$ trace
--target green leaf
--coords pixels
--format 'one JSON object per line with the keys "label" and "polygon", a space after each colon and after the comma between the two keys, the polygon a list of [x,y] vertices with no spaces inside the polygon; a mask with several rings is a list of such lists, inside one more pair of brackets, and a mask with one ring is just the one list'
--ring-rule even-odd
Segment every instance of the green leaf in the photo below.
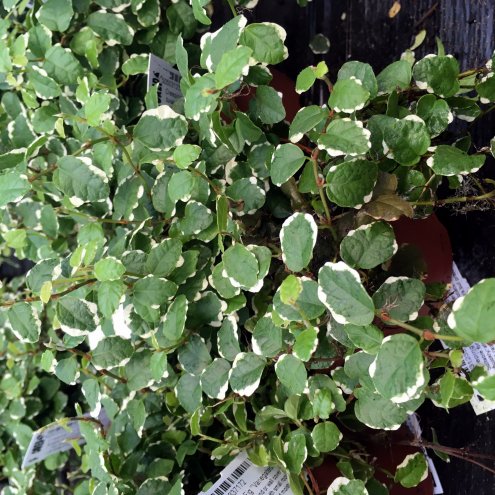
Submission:
{"label": "green leaf", "polygon": [[98,344],[91,354],[91,362],[97,370],[105,369],[107,370],[126,365],[134,351],[132,344],[129,340],[125,340],[120,337],[114,336],[112,337],[108,337],[98,343]]}
{"label": "green leaf", "polygon": [[373,190],[375,186],[378,176],[378,169],[376,163],[361,159],[355,159],[330,167],[326,178],[327,186],[327,194],[330,200],[340,206],[357,208],[360,208],[371,199]]}
{"label": "green leaf", "polygon": [[315,71],[313,67],[307,67],[301,71],[298,75],[296,81],[296,92],[300,94],[308,90],[312,87],[316,80],[316,75]]}
{"label": "green leaf", "polygon": [[210,25],[211,21],[207,15],[206,16],[206,11],[203,7],[209,3],[209,0],[192,0],[191,2],[194,16],[198,21],[205,25]]}
{"label": "green leaf", "polygon": [[[184,217],[178,222],[178,227],[183,236],[199,236],[204,232],[206,235],[207,230],[214,222],[215,217],[212,211],[204,205],[196,201],[188,201],[187,205],[186,205]],[[214,230],[213,237],[216,233]]]}
{"label": "green leaf", "polygon": [[290,125],[289,132],[289,140],[293,143],[297,143],[303,138],[304,134],[311,131],[327,117],[328,111],[316,105],[305,107],[299,110]]}
{"label": "green leaf", "polygon": [[184,39],[189,39],[196,33],[197,23],[195,19],[193,10],[186,1],[182,0],[173,3],[166,9],[166,14],[171,31],[176,34],[182,34]]}
{"label": "green leaf", "polygon": [[384,337],[382,331],[373,325],[360,326],[349,324],[343,326],[343,330],[347,335],[349,339],[355,347],[362,349],[365,352],[369,354],[376,355],[378,352]]}
{"label": "green leaf", "polygon": [[459,74],[459,62],[450,55],[445,56],[429,55],[420,60],[414,65],[413,74],[416,84],[421,89],[425,89],[430,93],[434,93],[443,98],[448,98],[458,92],[459,88],[458,76]]}
{"label": "green leaf", "polygon": [[331,484],[328,488],[327,495],[368,495],[368,491],[366,489],[363,481],[356,479],[351,480],[347,478],[343,477],[337,477]]}
{"label": "green leaf", "polygon": [[211,361],[211,357],[203,339],[196,335],[193,335],[186,344],[179,349],[178,354],[178,360],[184,370],[193,375],[201,375],[201,374]]}
{"label": "green leaf", "polygon": [[346,113],[350,114],[362,109],[365,105],[370,97],[370,93],[363,85],[361,81],[355,78],[351,78],[337,81],[332,90],[328,103],[333,110],[338,113]]}
{"label": "green leaf", "polygon": [[201,40],[202,53],[201,54],[201,66],[209,70],[210,72],[215,70],[223,55],[227,51],[232,50],[237,46],[240,35],[248,20],[242,15],[238,15],[223,25],[218,31],[205,33]]}
{"label": "green leaf", "polygon": [[171,342],[176,342],[181,338],[185,328],[186,317],[188,308],[188,302],[186,296],[182,295],[178,295],[169,307],[161,323],[161,330],[165,337]]}
{"label": "green leaf", "polygon": [[471,384],[482,397],[487,400],[494,401],[495,399],[495,375],[492,370],[488,370],[484,365],[480,366],[477,366],[471,371],[470,376]]}
{"label": "green leaf", "polygon": [[62,192],[66,194],[73,205],[79,206],[86,202],[106,200],[109,195],[109,189],[108,178],[103,170],[94,165],[89,157],[82,157],[64,156],[58,160],[58,168],[55,174],[55,182]]}
{"label": "green leaf", "polygon": [[264,124],[274,124],[280,122],[285,118],[286,114],[281,97],[273,87],[262,85],[257,88],[255,97],[252,103],[252,111],[253,115],[260,119]]}
{"label": "green leaf", "polygon": [[406,420],[408,416],[408,411],[400,406],[384,398],[380,395],[366,388],[361,387],[354,390],[354,394],[357,399],[354,410],[356,416],[358,420],[367,426],[373,429],[384,430],[397,430]]}
{"label": "green leaf", "polygon": [[456,300],[453,305],[452,312],[449,316],[448,321],[449,326],[458,335],[470,342],[474,342],[487,343],[495,340],[495,278],[491,278],[483,280],[472,287],[466,295]]}
{"label": "green leaf", "polygon": [[59,229],[59,224],[57,216],[53,207],[49,204],[42,206],[41,213],[41,217],[40,219],[43,230],[47,235],[53,238],[57,238]]}
{"label": "green leaf", "polygon": [[295,272],[299,272],[306,268],[311,260],[313,255],[313,250],[317,240],[318,230],[316,223],[311,215],[300,213],[295,213],[286,219],[283,224],[280,233],[280,238],[283,262],[287,265],[288,269]]}
{"label": "green leaf", "polygon": [[98,309],[105,318],[110,318],[118,308],[121,300],[126,290],[125,284],[119,280],[107,281],[100,283],[97,290],[98,300]]}
{"label": "green leaf", "polygon": [[217,336],[217,345],[220,356],[230,361],[234,361],[234,360],[240,352],[238,330],[237,322],[234,316],[227,316],[223,321]]}
{"label": "green leaf", "polygon": [[302,283],[300,279],[293,275],[289,275],[289,276],[285,278],[280,287],[280,298],[283,304],[294,305],[302,291]]}
{"label": "green leaf", "polygon": [[393,229],[387,222],[374,222],[372,223],[363,225],[354,230],[349,231],[347,235],[342,241],[340,247],[340,257],[350,266],[365,269],[370,269],[378,266],[388,260],[396,253],[398,248]]}
{"label": "green leaf", "polygon": [[41,322],[38,317],[36,310],[33,305],[25,302],[19,302],[10,307],[7,313],[12,331],[17,338],[22,342],[34,343],[39,341],[41,330]]}
{"label": "green leaf", "polygon": [[307,328],[297,335],[295,342],[293,346],[293,352],[294,356],[301,360],[305,362],[309,361],[311,357],[316,350],[318,345],[318,329],[315,327]]}
{"label": "green leaf", "polygon": [[411,66],[409,62],[405,60],[399,60],[389,65],[379,73],[377,77],[378,89],[378,94],[390,93],[394,91],[407,89],[410,85],[412,75]]}
{"label": "green leaf", "polygon": [[27,69],[29,80],[32,85],[37,97],[44,99],[49,99],[58,97],[61,93],[61,90],[58,84],[55,80],[48,76],[47,72],[43,69],[35,65]]}
{"label": "green leaf", "polygon": [[233,363],[229,379],[232,390],[239,395],[247,397],[250,396],[258,389],[262,374],[266,363],[265,359],[251,352],[241,352],[236,357]]}
{"label": "green leaf", "polygon": [[0,208],[12,202],[17,204],[31,188],[31,185],[26,175],[15,171],[10,171],[0,175]]}
{"label": "green leaf", "polygon": [[90,407],[91,412],[91,416],[98,417],[99,413],[101,409],[101,398],[100,387],[99,382],[95,379],[89,378],[84,381],[82,385],[81,389],[85,398],[87,402]]}
{"label": "green leaf", "polygon": [[376,308],[387,313],[391,318],[405,322],[416,319],[423,304],[426,291],[425,285],[420,280],[401,276],[401,277],[388,277],[372,297]]}
{"label": "green leaf", "polygon": [[371,298],[367,293],[361,282],[358,272],[348,266],[342,262],[334,263],[328,262],[319,270],[318,277],[318,296],[320,300],[330,311],[332,315],[337,322],[342,324],[351,323],[357,325],[368,325],[373,321],[375,314],[375,310],[373,302]]}
{"label": "green leaf", "polygon": [[429,94],[422,97],[418,100],[416,111],[417,115],[425,121],[428,131],[433,138],[441,134],[453,120],[453,115],[447,102],[441,99],[437,99],[434,95]]}
{"label": "green leaf", "polygon": [[221,89],[235,82],[248,73],[250,64],[249,63],[252,53],[251,49],[245,46],[239,46],[234,49],[224,53],[215,71],[215,82],[217,89]]}
{"label": "green leaf", "polygon": [[122,72],[126,75],[146,74],[148,69],[149,60],[149,56],[144,54],[133,54],[122,64]]}
{"label": "green leaf", "polygon": [[290,354],[283,354],[278,359],[275,365],[275,372],[280,382],[289,390],[290,394],[302,394],[306,387],[307,378],[307,374],[305,366],[303,362],[295,356]]}
{"label": "green leaf", "polygon": [[196,121],[200,119],[201,115],[211,113],[216,109],[219,93],[216,89],[215,80],[214,76],[210,74],[205,75],[194,79],[194,83],[188,88],[185,97],[184,109],[186,117]]}
{"label": "green leaf", "polygon": [[201,406],[202,396],[200,377],[191,375],[185,372],[180,378],[176,386],[176,395],[181,405],[187,412],[191,414]]}
{"label": "green leaf", "polygon": [[94,266],[95,277],[101,281],[112,281],[119,280],[124,274],[126,270],[124,266],[121,261],[113,257],[108,257],[99,260]]}
{"label": "green leaf", "polygon": [[148,148],[153,151],[165,151],[180,145],[187,133],[187,122],[184,116],[178,114],[165,104],[157,108],[145,111],[142,115],[135,128],[133,134],[135,139]]}
{"label": "green leaf", "polygon": [[287,49],[284,44],[286,37],[286,32],[281,26],[271,23],[252,23],[245,27],[240,38],[239,43],[252,49],[254,59],[261,63],[270,65],[279,63],[286,59],[288,54]]}
{"label": "green leaf", "polygon": [[175,202],[170,197],[168,191],[168,187],[171,177],[169,174],[163,173],[158,176],[152,189],[152,200],[154,208],[159,212],[163,213],[166,218],[170,218],[175,211]]}
{"label": "green leaf", "polygon": [[96,309],[96,305],[85,300],[71,296],[65,296],[57,301],[57,316],[63,331],[69,335],[75,337],[85,335],[95,330],[98,325],[98,321]]}
{"label": "green leaf", "polygon": [[370,131],[363,128],[363,122],[353,120],[346,118],[331,120],[327,128],[326,133],[321,135],[318,139],[318,147],[324,150],[332,157],[344,155],[353,156],[365,155],[371,149]]}
{"label": "green leaf", "polygon": [[288,443],[285,444],[284,449],[284,458],[286,462],[287,468],[291,473],[299,474],[302,470],[303,466],[308,454],[306,444],[306,439],[304,434],[293,434]]}
{"label": "green leaf", "polygon": [[384,141],[389,150],[387,156],[393,159],[402,165],[407,166],[415,165],[428,150],[430,146],[430,137],[424,121],[419,117],[415,115],[409,115],[402,119],[391,119],[384,129]]}
{"label": "green leaf", "polygon": [[255,213],[264,205],[266,197],[266,192],[258,185],[258,181],[253,177],[248,178],[243,178],[234,182],[234,183],[225,190],[228,197],[235,201],[239,201],[242,205],[242,211],[237,211],[237,215],[241,216],[245,214],[250,215]]}
{"label": "green leaf", "polygon": [[273,299],[274,308],[280,317],[288,321],[309,321],[314,319],[321,315],[326,310],[317,295],[318,289],[318,285],[315,281],[305,277],[301,277],[300,280],[302,284],[302,290],[294,304],[285,304],[281,301],[280,288],[277,291]]}
{"label": "green leaf", "polygon": [[165,378],[169,377],[168,367],[167,354],[164,352],[154,352],[151,357],[150,362],[150,369],[152,378],[157,382],[161,382]]}
{"label": "green leaf", "polygon": [[494,72],[490,72],[490,73],[483,77],[480,82],[476,86],[476,90],[480,98],[480,103],[487,104],[491,102],[495,101],[495,79],[493,79]]}
{"label": "green leaf", "polygon": [[416,487],[428,477],[428,464],[424,454],[420,452],[407,455],[401,463],[397,466],[394,481],[400,483],[403,487],[408,488]]}
{"label": "green leaf", "polygon": [[85,115],[89,125],[95,127],[99,125],[103,114],[108,111],[109,107],[110,107],[111,97],[109,94],[98,92],[94,92],[90,97],[84,104],[84,109]]}
{"label": "green leaf", "polygon": [[174,282],[150,275],[140,279],[133,285],[133,294],[132,299],[135,311],[143,318],[147,321],[153,322],[157,322],[161,316],[160,306],[167,303],[175,294],[177,290],[177,286]]}
{"label": "green leaf", "polygon": [[76,84],[78,81],[78,77],[82,76],[83,69],[79,62],[69,49],[63,47],[59,44],[57,44],[48,49],[45,55],[45,61],[43,67],[47,74],[61,84],[67,84],[65,85]]}
{"label": "green leaf", "polygon": [[213,399],[223,400],[225,398],[228,388],[229,374],[231,367],[229,362],[224,359],[219,358],[215,358],[212,363],[206,367],[201,376],[201,386],[204,393],[209,397]]}
{"label": "green leaf", "polygon": [[125,20],[121,14],[110,13],[102,10],[91,13],[87,18],[86,22],[89,27],[106,41],[109,46],[113,46],[118,44],[129,45],[132,43],[134,36],[134,31]]}
{"label": "green leaf", "polygon": [[41,354],[41,358],[40,363],[42,369],[47,372],[53,372],[53,367],[56,362],[54,354],[51,350],[46,350]]}
{"label": "green leaf", "polygon": [[304,153],[299,147],[290,143],[278,145],[273,154],[270,170],[271,179],[275,185],[280,186],[289,180],[302,166],[306,160]]}
{"label": "green leaf", "polygon": [[159,244],[153,247],[147,257],[146,262],[146,270],[150,273],[158,277],[167,277],[176,268],[180,266],[184,262],[181,256],[182,250],[182,243],[177,239],[169,239],[164,240]]}
{"label": "green leaf", "polygon": [[188,167],[196,161],[199,157],[202,151],[200,147],[196,145],[186,144],[182,144],[175,149],[173,154],[173,158],[176,164],[179,168],[184,169]]}
{"label": "green leaf", "polygon": [[370,98],[372,99],[376,97],[378,89],[377,81],[372,67],[368,64],[356,61],[348,61],[339,69],[337,80],[347,80],[355,78],[357,80],[361,81],[363,86],[370,94]]}
{"label": "green leaf", "polygon": [[283,348],[283,333],[282,328],[276,325],[273,321],[269,312],[263,316],[257,321],[252,334],[252,346],[253,352],[264,357],[275,357]]}
{"label": "green leaf", "polygon": [[312,438],[315,446],[319,451],[324,453],[332,451],[336,449],[340,442],[343,437],[341,432],[333,422],[328,421],[317,424],[313,429],[311,433]]}
{"label": "green leaf", "polygon": [[427,159],[427,163],[437,175],[450,176],[465,175],[477,172],[483,165],[486,159],[486,155],[469,155],[460,149],[449,145],[440,145],[435,148],[434,155]]}
{"label": "green leaf", "polygon": [[60,360],[55,367],[55,374],[59,380],[69,385],[74,385],[79,375],[78,367],[79,368],[77,359],[74,357],[70,357],[65,359]]}
{"label": "green leaf", "polygon": [[387,336],[383,341],[379,351],[369,370],[374,386],[381,396],[395,403],[403,403],[416,398],[426,385],[423,354],[416,338],[405,334]]}
{"label": "green leaf", "polygon": [[229,280],[234,287],[240,287],[249,290],[255,287],[258,283],[259,266],[258,261],[254,253],[253,253],[241,244],[236,244],[225,251],[222,258],[223,264]]}
{"label": "green leaf", "polygon": [[41,7],[36,14],[36,16],[40,23],[52,31],[65,32],[69,26],[74,13],[72,6],[72,2],[69,0],[47,0]]}

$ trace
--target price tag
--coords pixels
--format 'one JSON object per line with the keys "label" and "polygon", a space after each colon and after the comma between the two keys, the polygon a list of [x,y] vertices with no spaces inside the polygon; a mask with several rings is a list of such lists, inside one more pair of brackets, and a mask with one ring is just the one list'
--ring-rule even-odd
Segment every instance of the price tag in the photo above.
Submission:
{"label": "price tag", "polygon": [[148,69],[148,76],[147,85],[149,90],[153,85],[158,85],[158,88],[157,92],[159,105],[172,105],[176,101],[183,96],[180,89],[180,73],[164,60],[150,53]]}
{"label": "price tag", "polygon": [[[51,423],[34,432],[22,463],[22,469],[43,460],[52,454],[69,450],[73,447],[71,441],[76,440],[80,446],[86,442],[81,436],[79,424],[80,420],[74,419],[68,420],[64,420]],[[103,408],[98,418],[106,430],[109,426],[110,422]],[[85,414],[84,417],[92,418],[89,414]]]}
{"label": "price tag", "polygon": [[246,453],[242,451],[220,474],[220,479],[206,492],[202,492],[198,495],[293,495],[286,474],[276,467],[258,467],[249,460]]}

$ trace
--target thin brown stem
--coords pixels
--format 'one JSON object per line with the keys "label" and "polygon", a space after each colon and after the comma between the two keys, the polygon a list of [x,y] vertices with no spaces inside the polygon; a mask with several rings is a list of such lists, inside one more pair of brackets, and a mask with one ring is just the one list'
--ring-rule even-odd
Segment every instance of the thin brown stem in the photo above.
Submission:
{"label": "thin brown stem", "polygon": [[[57,299],[74,291],[84,286],[94,283],[97,279],[88,279],[65,290],[59,293],[52,294],[50,299]],[[9,307],[19,302],[26,302],[28,303],[33,302],[40,301],[40,297],[36,296],[37,297],[28,297],[21,300],[8,301],[3,303],[0,303],[0,307]]]}
{"label": "thin brown stem", "polygon": [[437,340],[452,341],[461,342],[463,341],[462,337],[435,333],[428,330],[422,330],[411,325],[407,323],[394,319],[382,312],[378,311],[377,310],[376,314],[382,321],[390,325],[399,327],[409,331],[426,340]]}
{"label": "thin brown stem", "polygon": [[466,196],[454,197],[433,201],[421,201],[411,202],[412,205],[417,206],[434,206],[459,203],[472,202],[487,200],[495,198],[495,190],[494,190],[484,194],[477,196]]}

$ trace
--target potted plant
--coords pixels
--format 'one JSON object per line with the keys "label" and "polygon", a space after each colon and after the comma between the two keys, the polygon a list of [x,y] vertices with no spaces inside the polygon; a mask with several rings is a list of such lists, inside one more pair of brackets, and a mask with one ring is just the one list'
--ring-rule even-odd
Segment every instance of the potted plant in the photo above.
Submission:
{"label": "potted plant", "polygon": [[[335,459],[338,472],[328,488],[330,494],[382,494],[395,485],[411,488],[423,480],[429,471],[421,453],[408,455],[377,481],[384,469],[368,454],[387,431],[397,430],[426,399],[445,409],[468,401],[474,388],[488,397],[493,396],[493,378],[480,368],[469,380],[459,374],[463,344],[495,340],[493,279],[481,282],[451,308],[421,318],[418,314],[426,299],[442,301],[446,286],[426,284],[410,268],[412,256],[398,250],[393,224],[403,217],[425,217],[440,203],[476,201],[494,197],[493,183],[480,184],[478,196],[438,198],[437,187],[447,180],[452,188],[483,165],[489,147],[473,151],[468,138],[446,143],[444,134],[453,118],[474,119],[495,100],[491,65],[460,74],[457,61],[442,49],[416,62],[398,60],[376,76],[369,64],[346,62],[332,83],[324,63],[303,70],[295,86],[302,93],[318,80],[325,80],[330,92],[328,106],[303,106],[288,126],[282,97],[270,84],[270,66],[287,59],[284,28],[268,23],[248,23],[229,0],[234,16],[217,31],[196,35],[211,23],[206,1],[142,2],[49,0],[27,9],[25,3],[4,5],[6,19],[0,24],[1,114],[0,228],[3,251],[36,263],[25,278],[17,278],[2,285],[0,359],[0,448],[6,494],[21,493],[196,493],[212,479],[211,465],[225,466],[242,450],[258,465],[275,465],[287,472],[294,494],[314,491],[308,475],[326,458]],[[32,432],[53,421],[76,417],[84,443],[39,463],[20,469]],[[183,97],[171,106],[158,104],[157,86],[145,93],[143,75],[147,70],[149,48],[179,67]],[[252,92],[247,110],[240,110],[235,98]],[[440,352],[432,347],[440,339],[453,349]],[[390,326],[401,331],[384,336]]]}

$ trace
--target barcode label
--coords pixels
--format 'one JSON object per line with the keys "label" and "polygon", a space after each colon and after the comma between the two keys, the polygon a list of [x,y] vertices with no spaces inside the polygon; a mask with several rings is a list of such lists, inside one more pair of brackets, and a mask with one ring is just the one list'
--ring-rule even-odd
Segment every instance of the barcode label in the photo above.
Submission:
{"label": "barcode label", "polygon": [[293,495],[286,475],[279,469],[272,467],[259,467],[255,465],[247,458],[247,454],[243,452],[236,457],[220,474],[220,479],[206,492],[202,492],[198,495],[253,495],[269,493],[271,495]]}
{"label": "barcode label", "polygon": [[250,463],[248,461],[244,461],[237,467],[227,479],[220,484],[220,485],[214,492],[215,495],[224,495],[231,487],[247,470],[250,466]]}

